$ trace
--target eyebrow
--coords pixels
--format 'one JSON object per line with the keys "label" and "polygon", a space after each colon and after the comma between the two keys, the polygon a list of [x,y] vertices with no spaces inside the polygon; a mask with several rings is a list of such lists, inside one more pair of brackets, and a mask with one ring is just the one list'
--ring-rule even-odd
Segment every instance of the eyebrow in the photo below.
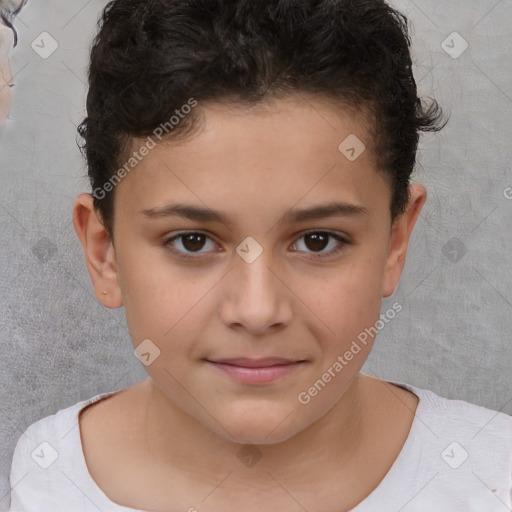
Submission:
{"label": "eyebrow", "polygon": [[[331,203],[322,204],[303,209],[292,209],[287,212],[278,220],[277,224],[290,223],[294,223],[314,219],[320,219],[334,217],[351,217],[356,216],[369,215],[369,211],[366,207],[343,202],[329,202]],[[201,222],[218,222],[230,227],[234,226],[232,222],[224,213],[207,208],[183,204],[170,204],[162,207],[142,210],[140,213],[149,218],[156,219],[171,217],[179,217]]]}

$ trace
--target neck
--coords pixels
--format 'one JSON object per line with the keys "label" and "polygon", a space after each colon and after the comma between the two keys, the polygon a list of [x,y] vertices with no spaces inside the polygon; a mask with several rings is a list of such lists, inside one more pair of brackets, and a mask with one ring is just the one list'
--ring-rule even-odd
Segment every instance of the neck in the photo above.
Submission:
{"label": "neck", "polygon": [[320,486],[332,481],[333,473],[350,480],[357,478],[356,465],[361,459],[367,420],[365,396],[366,385],[369,378],[357,373],[342,396],[327,414],[305,429],[283,442],[269,445],[245,445],[222,438],[173,404],[151,378],[146,381],[149,388],[146,421],[146,433],[148,445],[148,453],[153,460],[158,459],[162,465],[171,468],[179,468],[180,474],[209,485],[218,485],[220,475],[231,474],[230,480],[236,480],[237,484],[262,489],[268,489],[270,475],[285,475],[288,486],[311,487],[311,493]]}

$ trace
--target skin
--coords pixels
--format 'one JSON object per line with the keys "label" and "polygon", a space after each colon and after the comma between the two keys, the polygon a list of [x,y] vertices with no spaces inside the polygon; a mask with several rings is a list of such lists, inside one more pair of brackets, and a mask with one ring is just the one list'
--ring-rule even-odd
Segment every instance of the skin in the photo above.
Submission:
{"label": "skin", "polygon": [[[81,420],[84,451],[91,475],[111,499],[122,505],[157,510],[185,510],[193,506],[206,510],[316,510],[321,498],[322,512],[355,506],[379,484],[403,446],[413,420],[418,398],[410,392],[359,373],[374,342],[373,338],[306,406],[299,403],[296,396],[311,387],[364,330],[379,319],[382,298],[394,294],[404,266],[409,238],[427,195],[423,185],[411,184],[408,210],[391,224],[389,208],[391,190],[383,175],[377,172],[371,142],[362,116],[338,109],[328,99],[300,94],[252,110],[211,103],[195,107],[202,117],[201,130],[186,142],[158,144],[115,188],[114,241],[110,240],[88,194],[81,194],[74,203],[74,226],[80,240],[97,299],[108,309],[124,306],[133,348],[149,337],[161,354],[147,367],[149,379],[87,409]],[[306,361],[286,377],[264,386],[239,383],[205,361],[240,356],[255,358],[274,356]],[[339,200],[368,208],[368,214],[308,220],[281,225],[276,222],[286,211]],[[234,225],[174,218],[147,219],[140,211],[179,202],[223,211]],[[198,259],[185,262],[163,245],[162,240],[184,231],[200,231],[208,236],[195,246],[177,238],[170,247],[190,254]],[[349,134],[356,134],[368,147],[353,163],[340,153],[338,146]],[[264,250],[250,265],[235,250],[250,235]],[[236,453],[245,444],[256,445],[262,458],[252,469],[242,465]],[[303,232],[323,230],[348,237],[344,245],[331,238],[317,246]],[[135,478],[142,484],[135,489],[127,483]]]}

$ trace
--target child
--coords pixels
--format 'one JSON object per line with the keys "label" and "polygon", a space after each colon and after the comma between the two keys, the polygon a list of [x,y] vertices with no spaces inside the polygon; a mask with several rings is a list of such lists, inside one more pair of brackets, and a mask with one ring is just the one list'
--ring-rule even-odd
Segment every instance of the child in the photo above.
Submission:
{"label": "child", "polygon": [[403,271],[409,239],[427,196],[423,185],[410,183],[420,131],[441,129],[441,110],[434,101],[427,107],[419,101],[412,73],[407,20],[382,0],[186,0],[115,0],[106,7],[91,54],[87,116],[79,130],[84,139],[93,193],[79,195],[72,213],[97,298],[106,308],[124,307],[134,350],[150,378],[121,391],[102,393],[32,424],[17,442],[11,472],[11,510],[18,512],[159,511],[342,512],[455,511],[504,512],[512,506],[512,417],[404,383],[379,380],[360,372],[371,350],[379,325],[401,309],[399,302],[381,316],[381,298],[393,295]]}

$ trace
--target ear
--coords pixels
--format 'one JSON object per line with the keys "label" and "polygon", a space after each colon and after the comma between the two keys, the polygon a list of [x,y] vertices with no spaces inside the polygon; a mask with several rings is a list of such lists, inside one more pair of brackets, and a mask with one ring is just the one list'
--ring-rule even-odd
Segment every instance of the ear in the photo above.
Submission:
{"label": "ear", "polygon": [[80,194],[75,201],[73,211],[73,225],[83,247],[86,263],[94,289],[97,300],[106,307],[114,309],[123,306],[122,296],[118,280],[117,266],[114,246],[101,220],[101,216],[94,207],[92,194]]}
{"label": "ear", "polygon": [[398,286],[400,278],[405,264],[408,245],[415,223],[424,204],[427,196],[425,188],[420,184],[413,184],[409,186],[409,198],[405,212],[396,218],[392,226],[391,231],[388,255],[386,261],[383,288],[383,297],[387,297],[393,294]]}

